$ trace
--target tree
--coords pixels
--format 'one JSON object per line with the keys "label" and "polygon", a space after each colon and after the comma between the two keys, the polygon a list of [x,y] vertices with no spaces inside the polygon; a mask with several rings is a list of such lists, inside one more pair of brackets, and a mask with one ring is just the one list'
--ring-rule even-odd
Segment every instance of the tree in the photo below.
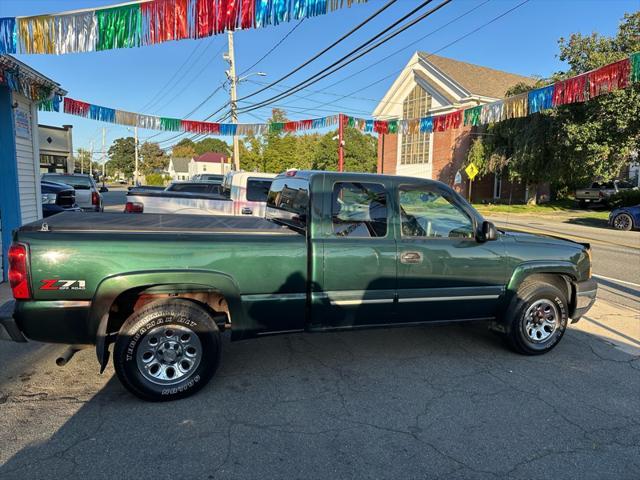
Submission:
{"label": "tree", "polygon": [[190,139],[186,138],[179,141],[172,149],[172,156],[179,158],[191,158],[196,156],[195,143]]}
{"label": "tree", "polygon": [[74,160],[74,168],[79,172],[89,172],[89,164],[92,159],[91,153],[88,149],[79,148],[76,156]]}
{"label": "tree", "polygon": [[[479,146],[469,151],[468,160],[472,157],[482,166],[481,173],[505,171],[512,178],[531,184],[541,182],[551,182],[559,193],[567,192],[595,178],[609,180],[617,176],[630,158],[631,153],[640,149],[640,84],[636,84],[625,89],[598,96],[586,102],[560,106],[551,110],[521,118],[509,120],[490,125],[481,134],[482,151]],[[552,80],[564,79],[622,59],[640,49],[640,12],[625,15],[615,37],[606,37],[595,33],[588,36],[573,34],[567,39],[559,39],[560,59],[567,62],[569,68],[564,72],[557,72]],[[484,157],[481,163],[477,156],[481,150]],[[511,90],[515,92],[520,87],[514,86]]]}
{"label": "tree", "polygon": [[[377,168],[377,142],[375,138],[370,135],[364,134],[352,127],[346,127],[344,130],[344,167],[346,171],[357,172],[375,172]],[[312,168],[316,169],[337,171],[338,167],[338,154],[337,131],[331,131],[323,136],[320,140],[313,159]]]}
{"label": "tree", "polygon": [[194,148],[196,155],[201,155],[207,152],[211,152],[222,153],[228,156],[232,155],[231,154],[231,148],[227,143],[222,140],[215,138],[206,138],[196,143],[195,141]]}
{"label": "tree", "polygon": [[119,138],[114,141],[108,151],[109,160],[107,166],[111,171],[116,170],[128,177],[132,176],[135,166],[135,142],[133,137],[127,137],[125,138]]}
{"label": "tree", "polygon": [[147,175],[164,171],[168,168],[169,158],[157,143],[145,142],[139,148],[139,156],[143,166],[141,168],[144,174]]}

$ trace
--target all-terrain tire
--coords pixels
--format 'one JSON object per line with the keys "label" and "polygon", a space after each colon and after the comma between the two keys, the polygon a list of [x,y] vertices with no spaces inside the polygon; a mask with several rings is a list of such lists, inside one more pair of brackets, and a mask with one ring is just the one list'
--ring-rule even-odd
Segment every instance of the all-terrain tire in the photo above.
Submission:
{"label": "all-terrain tire", "polygon": [[113,361],[116,374],[123,385],[132,393],[140,398],[150,401],[168,401],[186,397],[195,393],[207,384],[217,370],[221,356],[221,342],[219,329],[208,312],[193,300],[177,299],[163,299],[152,302],[132,314],[121,327],[115,344]]}
{"label": "all-terrain tire", "polygon": [[507,333],[505,337],[508,343],[516,352],[527,355],[539,355],[550,351],[557,345],[564,335],[568,322],[568,303],[565,292],[555,285],[536,281],[524,283],[519,289],[516,297],[511,304],[511,308],[506,313],[506,319]]}

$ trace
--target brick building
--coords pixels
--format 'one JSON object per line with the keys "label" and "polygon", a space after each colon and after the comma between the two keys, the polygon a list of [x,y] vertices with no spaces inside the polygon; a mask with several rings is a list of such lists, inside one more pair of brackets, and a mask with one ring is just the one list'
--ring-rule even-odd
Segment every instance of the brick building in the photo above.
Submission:
{"label": "brick building", "polygon": [[[416,52],[392,85],[374,111],[374,117],[381,119],[403,118],[411,119],[448,113],[460,109],[487,103],[504,98],[507,90],[514,85],[522,82],[533,85],[534,79],[421,52]],[[480,133],[478,127],[462,127],[442,132],[380,135],[378,141],[378,173],[414,176],[439,180],[451,185],[466,197],[469,183],[463,170],[468,150],[474,137]],[[472,197],[474,201],[508,201],[519,202],[526,201],[531,194],[526,187],[503,180],[499,175],[487,175],[473,182]],[[461,174],[462,183],[454,185],[457,172]]]}

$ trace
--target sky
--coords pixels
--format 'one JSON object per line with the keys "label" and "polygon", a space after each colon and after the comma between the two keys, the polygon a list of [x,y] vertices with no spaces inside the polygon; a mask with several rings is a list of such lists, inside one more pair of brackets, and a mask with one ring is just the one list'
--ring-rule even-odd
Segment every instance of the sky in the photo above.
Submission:
{"label": "sky", "polygon": [[[494,18],[520,4],[525,0],[454,0],[439,11],[348,66],[291,97],[279,101],[274,105],[285,109],[290,120],[313,118],[341,112],[367,118],[415,51],[435,52],[439,55],[523,75],[548,76],[567,67],[558,60],[558,39],[572,33],[614,35],[623,15],[640,9],[640,0],[530,0],[503,17],[489,23]],[[227,65],[221,56],[227,49],[227,34],[199,40],[185,40],[146,47],[64,55],[15,55],[22,61],[61,84],[70,97],[107,107],[155,115],[202,120],[229,102],[229,92],[223,86]],[[327,15],[270,27],[236,32],[234,38],[237,73],[263,72],[265,77],[253,75],[238,85],[238,96],[242,97],[260,88],[258,83],[276,80],[313,56],[381,7],[387,0],[369,0],[368,4],[342,9]],[[351,37],[291,77],[266,92],[240,103],[240,107],[271,96],[319,71],[383,29],[419,4],[419,0],[398,0],[395,4]],[[106,150],[115,138],[133,135],[126,127],[102,123],[61,113],[39,112],[39,123],[51,125],[73,124],[74,149],[93,147],[95,160],[101,160],[102,127],[106,127]],[[116,0],[0,0],[0,17],[45,14],[122,3]],[[140,140],[157,141],[165,149],[184,137],[173,132],[158,132],[140,129]],[[272,105],[239,116],[241,123],[264,122],[270,117]],[[281,44],[257,65],[251,66],[286,36]],[[191,115],[186,116],[210,95],[209,100]]]}

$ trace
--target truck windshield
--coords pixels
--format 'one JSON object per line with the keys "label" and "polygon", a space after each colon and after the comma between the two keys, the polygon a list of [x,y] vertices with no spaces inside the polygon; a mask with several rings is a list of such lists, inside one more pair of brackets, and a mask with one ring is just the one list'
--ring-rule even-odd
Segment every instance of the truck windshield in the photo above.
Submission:
{"label": "truck windshield", "polygon": [[305,179],[291,178],[287,177],[274,180],[268,194],[267,201],[266,218],[280,222],[299,230],[305,230],[308,216],[309,190],[309,182]]}

